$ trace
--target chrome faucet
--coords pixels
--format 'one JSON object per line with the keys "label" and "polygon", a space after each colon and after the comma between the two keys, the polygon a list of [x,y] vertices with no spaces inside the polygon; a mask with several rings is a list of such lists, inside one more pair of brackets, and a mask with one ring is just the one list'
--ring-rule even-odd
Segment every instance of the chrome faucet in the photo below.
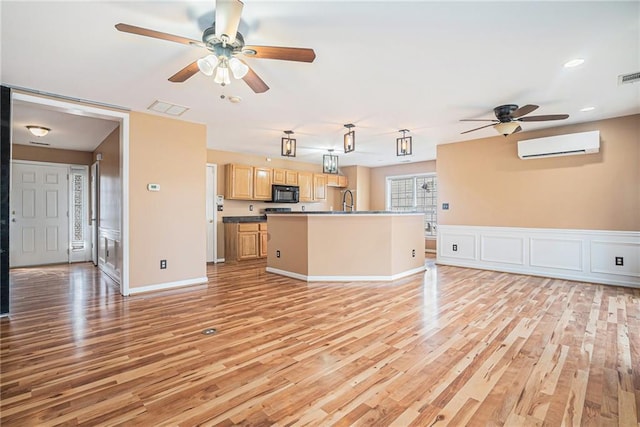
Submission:
{"label": "chrome faucet", "polygon": [[[348,189],[344,191],[343,196],[342,205],[343,203],[343,211],[347,211],[347,207],[349,207],[351,212],[355,211],[354,210],[354,199],[353,194],[351,190]],[[347,205],[346,198],[347,200],[347,194],[351,195],[350,196],[350,205]]]}

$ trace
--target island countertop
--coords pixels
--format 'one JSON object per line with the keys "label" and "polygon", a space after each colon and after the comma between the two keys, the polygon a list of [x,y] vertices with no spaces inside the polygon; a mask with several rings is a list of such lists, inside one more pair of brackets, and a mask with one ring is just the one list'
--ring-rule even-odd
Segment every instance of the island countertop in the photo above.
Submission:
{"label": "island countertop", "polygon": [[377,210],[379,211],[302,211],[282,212],[278,212],[268,213],[269,216],[278,215],[395,215],[423,215],[423,212],[401,212],[383,211]]}

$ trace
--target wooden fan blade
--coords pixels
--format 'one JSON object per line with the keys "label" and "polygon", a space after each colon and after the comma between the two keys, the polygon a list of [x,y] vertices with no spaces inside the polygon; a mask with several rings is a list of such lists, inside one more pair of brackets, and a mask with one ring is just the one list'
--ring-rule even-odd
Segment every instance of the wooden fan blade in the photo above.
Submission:
{"label": "wooden fan blade", "polygon": [[246,75],[242,78],[249,87],[256,93],[263,93],[270,89],[263,80],[254,72],[252,68],[248,66],[245,62],[241,60],[246,65],[250,68]]}
{"label": "wooden fan blade", "polygon": [[539,106],[530,104],[524,106],[519,108],[512,113],[511,112],[511,117],[514,118],[518,118],[530,113],[534,111],[539,108]]}
{"label": "wooden fan blade", "polygon": [[310,63],[313,62],[316,56],[313,49],[305,48],[282,47],[270,46],[258,46],[253,45],[243,47],[243,53],[248,56],[258,58],[284,60]]}
{"label": "wooden fan blade", "polygon": [[522,131],[522,130],[521,126],[518,126],[512,133],[512,134]]}
{"label": "wooden fan blade", "polygon": [[566,119],[570,116],[567,114],[559,114],[555,115],[544,115],[532,116],[522,117],[518,119],[518,121],[525,122],[545,121],[562,120]]}
{"label": "wooden fan blade", "polygon": [[465,134],[468,133],[482,129],[492,126],[494,126],[494,123],[490,123],[492,124],[489,124],[476,128],[463,132],[461,132],[461,134]]}
{"label": "wooden fan blade", "polygon": [[238,0],[216,0],[215,17],[215,33],[217,38],[222,39],[225,35],[227,38],[227,42],[232,43],[235,41],[238,28],[240,21],[243,8],[243,3]]}
{"label": "wooden fan blade", "polygon": [[180,83],[185,81],[194,75],[200,70],[197,64],[197,60],[196,60],[179,71],[169,78],[168,80],[175,83]]}
{"label": "wooden fan blade", "polygon": [[130,25],[121,23],[115,25],[115,28],[119,31],[133,34],[140,35],[152,38],[160,39],[188,45],[193,45],[201,47],[205,45],[201,42],[196,40],[174,35],[157,31],[135,26]]}

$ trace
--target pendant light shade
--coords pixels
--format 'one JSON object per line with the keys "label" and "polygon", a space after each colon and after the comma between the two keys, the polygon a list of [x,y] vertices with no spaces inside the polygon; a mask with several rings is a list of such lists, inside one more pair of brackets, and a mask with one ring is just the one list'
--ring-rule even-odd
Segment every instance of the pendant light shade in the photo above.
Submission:
{"label": "pendant light shade", "polygon": [[208,76],[212,76],[215,68],[218,64],[218,58],[214,55],[209,55],[203,58],[197,60],[197,64],[200,71],[204,74]]}
{"label": "pendant light shade", "polygon": [[237,58],[234,57],[229,60],[229,67],[235,79],[241,79],[249,72],[249,67]]}
{"label": "pendant light shade", "polygon": [[402,132],[402,137],[396,139],[396,156],[403,156],[412,155],[412,136],[406,136],[406,133],[410,131],[406,129],[403,129],[398,132]]}
{"label": "pendant light shade", "polygon": [[292,139],[291,136],[294,132],[289,130],[283,132],[288,136],[281,138],[281,156],[288,157],[296,157],[296,139]]}
{"label": "pendant light shade", "polygon": [[355,149],[355,131],[352,129],[356,126],[352,124],[345,124],[344,127],[347,128],[348,132],[344,135],[344,153],[348,153],[354,151]]}
{"label": "pendant light shade", "polygon": [[517,121],[513,121],[511,122],[504,122],[498,123],[494,125],[494,129],[506,137],[507,136],[517,131],[520,126],[518,122]]}

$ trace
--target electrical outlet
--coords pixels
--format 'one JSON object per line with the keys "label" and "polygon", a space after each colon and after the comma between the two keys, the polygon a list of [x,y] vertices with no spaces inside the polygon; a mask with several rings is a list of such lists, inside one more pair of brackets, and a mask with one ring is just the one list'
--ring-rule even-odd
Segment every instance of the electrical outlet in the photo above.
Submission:
{"label": "electrical outlet", "polygon": [[623,266],[624,264],[623,257],[616,256],[615,259],[615,265],[618,266]]}
{"label": "electrical outlet", "polygon": [[452,250],[455,251],[459,250],[458,249],[458,248],[457,244],[453,244],[452,246]]}
{"label": "electrical outlet", "polygon": [[166,269],[167,267],[167,260],[160,260],[160,269]]}
{"label": "electrical outlet", "polygon": [[251,203],[249,206],[249,211],[253,211],[254,207]]}
{"label": "electrical outlet", "polygon": [[279,258],[280,258],[281,255],[280,250],[277,250],[276,253],[276,257]]}

